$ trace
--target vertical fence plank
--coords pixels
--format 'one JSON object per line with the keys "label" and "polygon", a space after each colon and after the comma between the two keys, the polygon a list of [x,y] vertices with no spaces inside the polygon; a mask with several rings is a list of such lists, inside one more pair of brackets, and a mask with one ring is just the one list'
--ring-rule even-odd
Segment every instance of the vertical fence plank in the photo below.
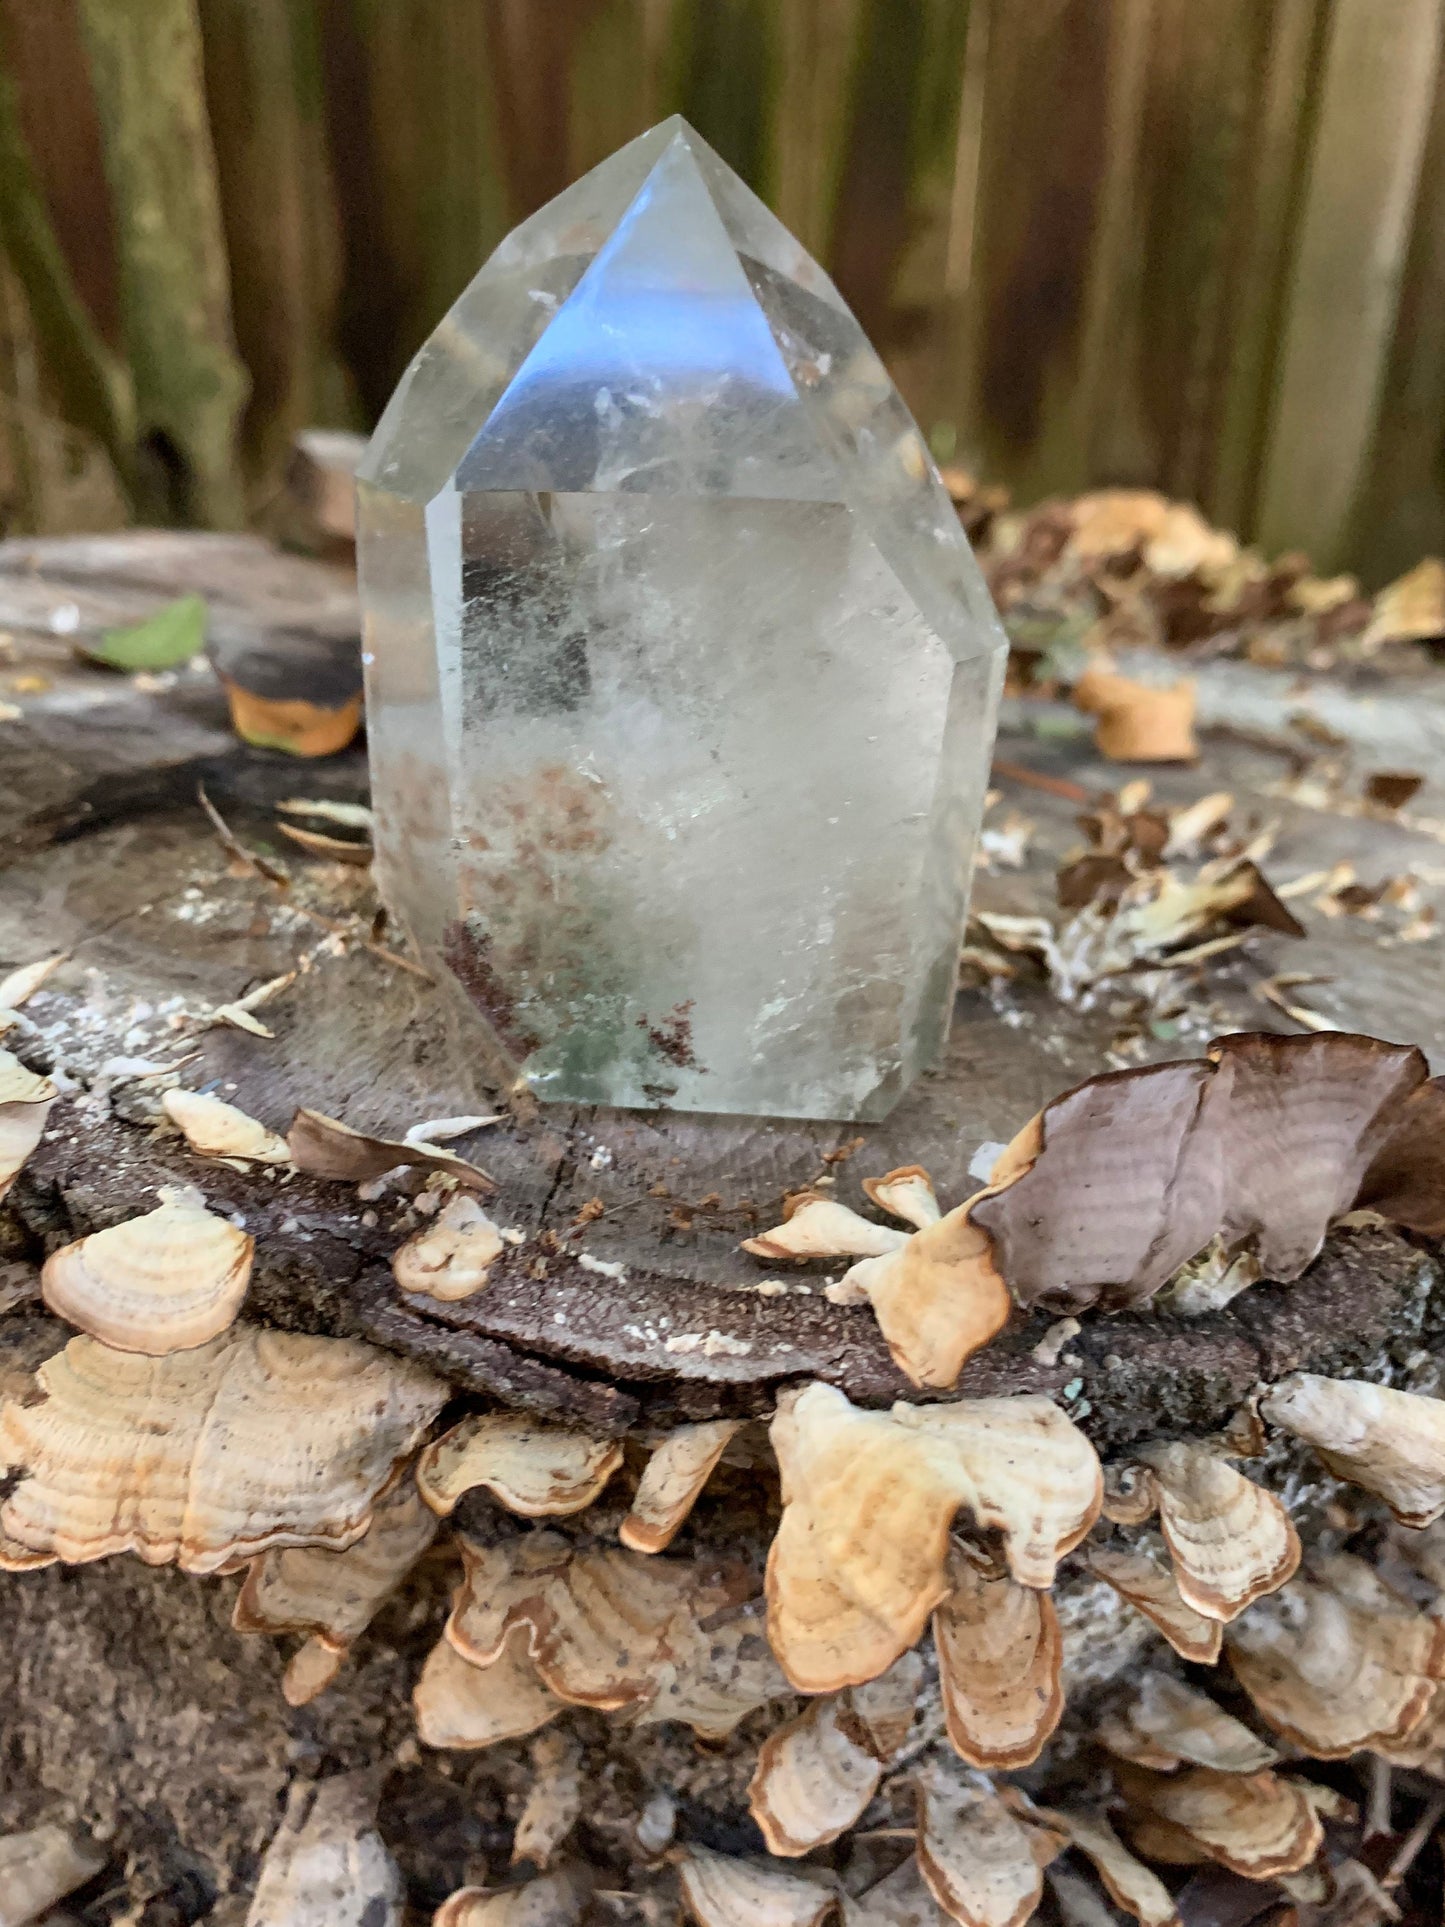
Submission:
{"label": "vertical fence plank", "polygon": [[1445,314],[1445,62],[1441,63],[1422,173],[1417,218],[1398,309],[1397,324],[1376,433],[1347,548],[1352,561],[1372,584],[1387,581],[1412,566],[1423,553],[1445,554],[1445,355],[1442,351],[1442,318]]}
{"label": "vertical fence plank", "polygon": [[343,263],[338,308],[338,340],[366,419],[375,420],[408,360],[509,224],[508,184],[499,159],[497,67],[486,4],[453,7],[448,0],[318,0],[328,142],[340,224]]}
{"label": "vertical fence plank", "polygon": [[201,12],[209,120],[215,147],[230,276],[233,328],[251,385],[242,425],[242,450],[253,508],[263,507],[279,488],[294,435],[314,414],[311,341],[316,320],[311,308],[307,266],[309,242],[292,14],[287,0],[202,0]]}
{"label": "vertical fence plank", "polygon": [[1434,92],[1445,12],[1442,0],[1336,0],[1304,214],[1295,263],[1260,505],[1258,535],[1267,548],[1304,547],[1325,569],[1340,562],[1378,416]]}
{"label": "vertical fence plank", "polygon": [[967,459],[1026,498],[1082,485],[1088,475],[1088,413],[1082,379],[1108,340],[1099,305],[1106,300],[1108,265],[1129,237],[1111,217],[1136,121],[1138,37],[1148,23],[1152,0],[993,0],[987,48],[972,257],[950,408]]}
{"label": "vertical fence plank", "polygon": [[779,217],[812,253],[823,256],[831,234],[849,135],[849,110],[859,52],[860,0],[777,0],[778,76],[772,129],[772,203]]}
{"label": "vertical fence plank", "polygon": [[580,22],[571,47],[567,86],[570,105],[567,136],[568,178],[578,178],[624,144],[666,116],[666,51],[671,31],[671,11],[644,0],[601,0]]}
{"label": "vertical fence plank", "polygon": [[1298,220],[1312,132],[1317,114],[1329,9],[1326,0],[1274,0],[1251,118],[1251,164],[1236,211],[1237,235],[1229,293],[1226,337],[1222,344],[1217,410],[1198,485],[1204,503],[1222,525],[1243,531],[1254,528],[1269,404],[1288,289],[1292,240]]}
{"label": "vertical fence plank", "polygon": [[681,112],[762,197],[771,199],[773,188],[771,133],[779,70],[777,42],[778,22],[774,0],[711,0],[704,6],[686,0],[674,11],[668,90],[672,107]]}
{"label": "vertical fence plank", "polygon": [[82,0],[81,15],[101,122],[120,261],[123,326],[134,384],[142,448],[152,461],[139,480],[150,487],[153,513],[229,526],[241,520],[244,506],[237,452],[237,423],[248,385],[231,338],[228,277],[212,143],[205,110],[199,29],[193,0]]}

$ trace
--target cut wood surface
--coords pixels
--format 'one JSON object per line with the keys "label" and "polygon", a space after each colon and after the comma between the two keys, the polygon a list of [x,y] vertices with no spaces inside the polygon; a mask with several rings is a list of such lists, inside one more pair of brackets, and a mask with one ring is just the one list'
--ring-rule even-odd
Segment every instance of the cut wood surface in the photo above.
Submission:
{"label": "cut wood surface", "polygon": [[[702,1418],[767,1410],[780,1384],[819,1377],[869,1405],[920,1396],[893,1362],[869,1308],[828,1303],[824,1269],[756,1261],[739,1244],[779,1218],[786,1195],[817,1183],[861,1206],[861,1179],[922,1162],[948,1205],[969,1196],[979,1146],[1004,1141],[1053,1094],[1112,1065],[1119,1006],[1109,994],[1081,1010],[1026,982],[961,995],[946,1061],[877,1126],[534,1106],[459,1143],[498,1183],[492,1214],[527,1240],[504,1251],[485,1290],[454,1304],[401,1294],[389,1273],[409,1199],[361,1200],[352,1186],[208,1164],[150,1126],[145,1077],[164,1064],[280,1132],[300,1105],[394,1138],[425,1119],[491,1111],[498,1099],[474,1071],[448,995],[416,973],[396,931],[369,942],[374,903],[365,874],[298,856],[275,831],[274,802],[298,794],[356,801],[367,792],[361,751],[311,764],[244,748],[230,734],[213,676],[202,664],[149,687],[75,662],[73,640],[145,612],[180,590],[206,593],[216,634],[282,650],[304,636],[342,637],[357,618],[345,571],[271,552],[252,537],[140,535],[0,547],[0,608],[21,672],[47,679],[5,731],[0,783],[0,964],[68,952],[18,1042],[40,1068],[69,1064],[93,1089],[65,1093],[10,1208],[50,1244],[148,1208],[162,1183],[200,1182],[209,1199],[241,1214],[259,1242],[252,1308],[291,1329],[364,1333],[500,1400],[622,1431],[640,1416]],[[1302,1285],[1259,1290],[1222,1313],[1184,1323],[1156,1313],[1090,1321],[1066,1358],[1045,1365],[1031,1355],[1049,1320],[1021,1320],[966,1365],[958,1392],[1069,1391],[1102,1442],[1124,1442],[1171,1418],[1217,1424],[1259,1376],[1297,1367],[1331,1370],[1375,1345],[1423,1262],[1404,1240],[1379,1230],[1340,1234]],[[1445,1062],[1445,987],[1433,943],[1382,945],[1378,927],[1357,917],[1312,918],[1306,944],[1267,939],[1259,958],[1212,977],[1208,999],[1144,1046],[1152,1059],[1190,1055],[1230,1028],[1294,1028],[1250,986],[1283,963],[1333,980],[1307,993],[1334,1024],[1419,1043]],[[1239,814],[1281,823],[1270,872],[1281,878],[1352,859],[1363,877],[1442,868],[1439,842],[1402,824],[1309,809],[1263,794],[1289,766],[1286,740],[1271,748],[1270,673],[1234,663],[1218,673],[1207,786],[1232,785]],[[1036,824],[1026,866],[980,877],[977,904],[1016,915],[1051,909],[1056,859],[1075,839],[1076,802],[1004,776],[1000,787]],[[1007,718],[1000,758],[1082,792],[1104,792],[1119,780],[1078,737],[1028,736],[1037,718],[1022,705]],[[1332,728],[1358,727],[1370,757],[1390,703],[1409,711],[1415,731],[1445,725],[1445,698],[1328,686]],[[289,890],[231,860],[195,797],[201,782],[240,840],[290,871]],[[301,973],[258,1012],[272,1037],[206,1020],[209,1012],[299,968]],[[1157,780],[1164,800],[1186,801],[1207,787],[1199,775],[1170,771]]]}
{"label": "cut wood surface", "polygon": [[[625,1441],[625,1464],[588,1511],[535,1530],[474,1489],[376,1620],[344,1654],[232,1630],[239,1577],[204,1580],[125,1558],[5,1574],[0,1688],[7,1710],[0,1835],[53,1823],[98,1830],[107,1870],[71,1902],[76,1920],[101,1927],[121,1894],[142,1927],[241,1927],[313,1795],[356,1773],[378,1795],[378,1825],[419,1923],[459,1888],[507,1878],[518,1815],[574,1747],[587,1797],[564,1849],[668,1915],[675,1874],[642,1835],[756,1855],[745,1804],[762,1734],[798,1714],[763,1640],[763,1565],[780,1509],[762,1425],[741,1427],[657,1573],[702,1554],[738,1561],[744,1605],[709,1618],[708,1694],[770,1667],[772,1703],[703,1751],[665,1705],[645,1727],[570,1709],[540,1735],[466,1753],[419,1744],[409,1695],[435,1654],[466,1669],[441,1636],[463,1532],[471,1559],[562,1531],[584,1579],[626,1570],[616,1537],[643,1457],[678,1420],[765,1417],[797,1382],[820,1379],[870,1408],[925,1398],[895,1366],[869,1305],[835,1306],[822,1294],[828,1267],[751,1258],[739,1244],[779,1223],[787,1195],[809,1186],[870,1212],[862,1180],[922,1163],[948,1209],[978,1188],[977,1168],[1051,1097],[1111,1066],[1198,1055],[1218,1032],[1295,1027],[1259,990],[1282,970],[1329,979],[1284,991],[1328,1022],[1423,1046],[1445,1066],[1445,1002],[1436,937],[1398,942],[1402,918],[1325,913],[1320,878],[1346,859],[1366,886],[1409,873],[1427,910],[1445,885],[1445,797],[1430,750],[1445,722],[1443,679],[1296,677],[1237,663],[1200,665],[1201,766],[1151,772],[1156,799],[1172,807],[1228,787],[1239,834],[1277,825],[1263,868],[1301,920],[1304,940],[1267,932],[1178,976],[1179,995],[1142,1023],[1133,976],[1064,1002],[1034,966],[964,988],[945,1062],[877,1126],[513,1106],[481,1081],[449,995],[418,972],[400,931],[380,925],[368,871],[307,853],[279,833],[278,802],[364,803],[364,750],[309,763],[238,744],[208,664],[135,679],[81,663],[74,646],[195,590],[208,599],[211,643],[262,653],[356,637],[355,599],[346,571],[274,553],[252,537],[147,535],[0,545],[0,695],[21,713],[0,725],[0,974],[60,956],[6,1030],[5,1044],[60,1085],[43,1139],[0,1208],[0,1383],[15,1388],[71,1336],[40,1298],[38,1260],[67,1241],[154,1208],[160,1186],[191,1183],[257,1241],[244,1319],[301,1333],[361,1337],[427,1365],[474,1405],[511,1407]],[[1339,1228],[1296,1284],[1256,1284],[1219,1312],[1020,1317],[965,1365],[958,1394],[1048,1393],[1106,1458],[1149,1439],[1199,1439],[1222,1428],[1256,1384],[1294,1370],[1416,1380],[1445,1354],[1445,1293],[1433,1247],[1370,1223]],[[299,1105],[392,1140],[435,1120],[502,1115],[446,1143],[496,1181],[484,1207],[505,1241],[483,1287],[454,1303],[399,1291],[390,1259],[422,1225],[411,1180],[375,1187],[202,1159],[167,1121],[158,1095],[173,1078],[283,1133]],[[1058,918],[1055,880],[1082,805],[1134,773],[1100,762],[1072,711],[1033,697],[1008,704],[989,821],[1002,837],[974,893],[984,912]],[[1074,1556],[1059,1574],[1069,1762],[1144,1655],[1171,1663],[1146,1623]],[[1355,777],[1404,761],[1428,776],[1403,818],[1334,806],[1298,785],[1300,709],[1355,746]],[[848,1866],[909,1825],[917,1747],[946,1746],[935,1688],[923,1688],[910,1749],[888,1770]],[[1251,1476],[1287,1494],[1307,1541],[1338,1494],[1303,1448],[1277,1440]],[[340,1671],[315,1703],[295,1704],[308,1653]],[[529,1720],[558,1706],[533,1682]],[[828,1847],[803,1871],[831,1879]]]}

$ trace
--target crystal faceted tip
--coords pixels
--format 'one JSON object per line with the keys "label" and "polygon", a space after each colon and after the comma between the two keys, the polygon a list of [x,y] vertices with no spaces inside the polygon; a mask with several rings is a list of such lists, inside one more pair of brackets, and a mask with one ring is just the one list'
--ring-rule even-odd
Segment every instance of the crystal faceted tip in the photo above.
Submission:
{"label": "crystal faceted tip", "polygon": [[835,1119],[881,1118],[945,1042],[1006,642],[973,557],[917,429],[877,356],[824,272],[688,125],[673,118],[618,152],[505,239],[419,352],[384,413],[360,473],[358,523],[378,865],[383,894],[426,954],[464,990],[490,1063],[549,1101]]}

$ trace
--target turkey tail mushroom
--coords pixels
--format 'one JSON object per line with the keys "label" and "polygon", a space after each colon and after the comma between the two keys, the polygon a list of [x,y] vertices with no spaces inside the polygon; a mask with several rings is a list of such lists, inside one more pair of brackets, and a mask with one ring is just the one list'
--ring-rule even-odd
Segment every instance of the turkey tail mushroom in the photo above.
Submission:
{"label": "turkey tail mushroom", "polygon": [[768,1559],[769,1637],[785,1672],[799,1691],[830,1692],[875,1677],[917,1642],[930,1615],[950,1591],[946,1565],[950,1525],[959,1507],[966,1507],[981,1526],[1001,1530],[1008,1567],[1018,1583],[1042,1589],[1051,1586],[1059,1557],[1079,1543],[1099,1515],[1103,1479],[1091,1444],[1050,1400],[1038,1397],[968,1400],[937,1407],[895,1406],[889,1414],[861,1411],[832,1387],[814,1384],[782,1398],[771,1431],[782,1479],[783,1516]]}

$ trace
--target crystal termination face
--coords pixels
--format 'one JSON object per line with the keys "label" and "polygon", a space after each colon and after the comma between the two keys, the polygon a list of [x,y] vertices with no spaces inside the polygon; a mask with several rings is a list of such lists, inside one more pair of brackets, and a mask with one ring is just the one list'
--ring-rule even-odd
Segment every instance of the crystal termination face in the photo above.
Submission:
{"label": "crystal termination face", "polygon": [[881,363],[827,277],[706,144],[676,118],[630,144],[528,221],[499,247],[411,364],[378,427],[360,475],[358,520],[378,868],[384,896],[437,969],[464,989],[488,1063],[551,1101],[849,1120],[881,1118],[945,1042],[1006,644],[983,582],[920,436]]}

